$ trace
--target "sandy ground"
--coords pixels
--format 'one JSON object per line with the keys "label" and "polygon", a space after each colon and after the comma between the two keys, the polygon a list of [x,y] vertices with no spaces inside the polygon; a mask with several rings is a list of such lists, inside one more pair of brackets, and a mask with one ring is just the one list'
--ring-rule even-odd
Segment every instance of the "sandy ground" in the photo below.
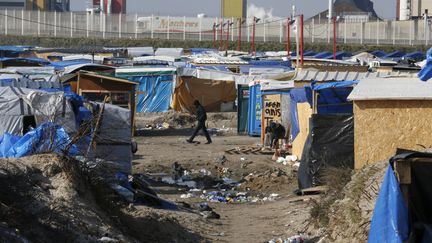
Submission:
{"label": "sandy ground", "polygon": [[[187,169],[200,169],[204,168],[216,175],[220,167],[229,168],[229,177],[238,180],[249,174],[261,175],[245,186],[260,195],[265,196],[274,193],[280,194],[276,201],[238,204],[208,203],[216,212],[221,215],[221,219],[198,219],[194,213],[184,214],[178,220],[192,232],[201,236],[203,241],[214,242],[266,242],[274,238],[285,238],[305,231],[308,225],[309,211],[312,205],[311,201],[294,195],[293,191],[297,188],[297,179],[291,167],[278,164],[270,160],[272,155],[236,154],[227,154],[223,151],[231,148],[245,146],[252,146],[259,143],[259,138],[244,136],[214,136],[212,145],[204,145],[205,138],[200,136],[195,139],[202,144],[189,144],[184,141],[191,130],[172,129],[168,131],[154,130],[143,132],[142,136],[136,137],[139,149],[133,161],[134,173],[169,173],[173,162],[177,162]],[[191,204],[204,201],[202,199],[196,198],[181,199],[180,195],[186,193],[187,189],[161,185],[152,185],[160,197],[173,201]],[[222,156],[226,156],[226,161],[223,166],[217,161]]]}

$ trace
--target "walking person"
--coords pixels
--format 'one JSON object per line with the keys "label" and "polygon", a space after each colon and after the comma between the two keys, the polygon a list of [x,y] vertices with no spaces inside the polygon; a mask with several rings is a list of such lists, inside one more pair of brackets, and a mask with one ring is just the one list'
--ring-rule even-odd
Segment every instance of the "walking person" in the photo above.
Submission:
{"label": "walking person", "polygon": [[207,115],[205,110],[198,100],[194,100],[194,105],[196,109],[196,117],[198,121],[198,123],[195,129],[195,130],[190,138],[186,140],[189,143],[193,143],[193,140],[200,130],[203,130],[205,136],[207,140],[207,143],[205,144],[211,144],[212,142],[211,138],[209,134],[205,125],[205,121],[207,120]]}

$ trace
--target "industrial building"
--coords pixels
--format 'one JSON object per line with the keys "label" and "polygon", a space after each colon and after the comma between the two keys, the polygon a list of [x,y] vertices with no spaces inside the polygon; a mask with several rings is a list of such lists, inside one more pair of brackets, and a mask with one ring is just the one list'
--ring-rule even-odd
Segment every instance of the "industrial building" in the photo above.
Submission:
{"label": "industrial building", "polygon": [[70,11],[70,0],[7,0],[3,1],[0,1],[0,9],[23,10],[31,10],[50,11],[54,11],[63,12]]}
{"label": "industrial building", "polygon": [[246,18],[247,16],[247,0],[221,0],[221,17],[224,18]]}
{"label": "industrial building", "polygon": [[397,4],[396,15],[397,20],[404,20],[417,19],[421,18],[426,14],[431,15],[430,11],[432,11],[432,0],[397,0]]}
{"label": "industrial building", "polygon": [[[369,21],[376,20],[378,17],[374,9],[373,2],[369,0],[336,0],[333,4],[333,10],[331,15],[334,16],[343,18],[347,22],[365,22]],[[327,9],[311,18],[310,20],[314,19],[316,24],[317,23],[323,22],[327,21],[329,12]]]}
{"label": "industrial building", "polygon": [[126,0],[93,0],[93,7],[92,12],[102,12],[108,14],[125,14],[126,12]]}

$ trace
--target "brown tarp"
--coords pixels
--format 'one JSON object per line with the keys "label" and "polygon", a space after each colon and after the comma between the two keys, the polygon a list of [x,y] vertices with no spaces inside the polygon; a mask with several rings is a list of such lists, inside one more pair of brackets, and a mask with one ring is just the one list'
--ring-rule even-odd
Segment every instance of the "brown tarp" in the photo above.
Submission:
{"label": "brown tarp", "polygon": [[176,111],[185,112],[194,112],[193,100],[198,100],[205,108],[209,112],[215,112],[220,111],[221,102],[232,102],[236,100],[237,94],[234,81],[221,81],[200,79],[193,77],[179,77],[177,86],[174,91],[171,107]]}

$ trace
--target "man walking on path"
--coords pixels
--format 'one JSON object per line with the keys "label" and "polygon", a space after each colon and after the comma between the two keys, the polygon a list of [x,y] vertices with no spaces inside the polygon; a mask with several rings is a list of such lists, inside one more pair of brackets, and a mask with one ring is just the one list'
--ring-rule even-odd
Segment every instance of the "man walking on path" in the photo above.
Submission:
{"label": "man walking on path", "polygon": [[212,142],[211,138],[207,130],[205,124],[206,119],[207,121],[207,117],[206,112],[204,108],[197,99],[194,101],[194,105],[196,109],[196,115],[198,122],[197,126],[194,132],[190,138],[186,140],[189,143],[193,143],[193,140],[200,130],[202,129],[207,139],[207,144],[213,143]]}

